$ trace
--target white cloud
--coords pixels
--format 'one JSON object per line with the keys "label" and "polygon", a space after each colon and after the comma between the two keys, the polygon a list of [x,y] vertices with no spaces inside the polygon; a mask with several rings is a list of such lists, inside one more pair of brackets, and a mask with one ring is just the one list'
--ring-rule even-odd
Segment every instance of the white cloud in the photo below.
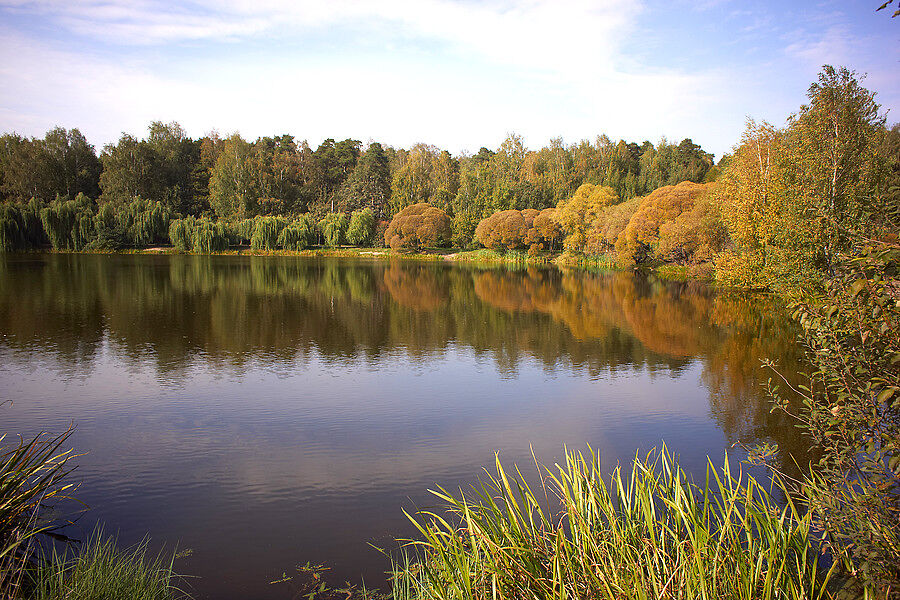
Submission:
{"label": "white cloud", "polygon": [[[840,58],[856,51],[852,33],[831,14],[829,24],[792,37],[781,64],[782,78],[773,80],[769,64],[730,66],[727,60],[693,64],[690,70],[663,66],[650,68],[623,50],[634,43],[644,4],[628,0],[489,0],[482,2],[439,0],[330,1],[212,0],[172,3],[155,0],[0,0],[0,12],[41,27],[2,31],[0,77],[0,129],[39,134],[52,124],[76,125],[98,143],[114,141],[122,129],[141,135],[151,119],[178,120],[195,137],[214,127],[227,131],[238,129],[247,137],[286,131],[316,143],[325,137],[375,138],[398,146],[426,140],[454,151],[498,144],[509,130],[523,134],[532,147],[560,135],[570,142],[604,133],[635,140],[690,137],[719,155],[737,139],[746,113],[781,120],[765,110],[795,108],[803,98],[783,84],[802,64],[803,79],[814,74],[822,62],[848,63]],[[767,48],[774,46],[778,35],[763,25],[771,15],[762,13],[746,24]],[[35,32],[49,27],[61,30],[53,39]],[[656,56],[658,66],[674,62]]]}

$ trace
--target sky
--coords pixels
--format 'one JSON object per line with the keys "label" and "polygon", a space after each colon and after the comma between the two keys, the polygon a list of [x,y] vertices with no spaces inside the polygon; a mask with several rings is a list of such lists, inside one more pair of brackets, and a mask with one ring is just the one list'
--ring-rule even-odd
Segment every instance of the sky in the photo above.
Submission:
{"label": "sky", "polygon": [[900,18],[890,18],[896,7],[876,12],[882,1],[672,0],[665,2],[630,0],[195,0],[179,2],[152,0],[0,0],[0,131],[40,137],[51,127],[79,128],[97,148],[116,141],[123,132],[144,138],[150,121],[176,121],[195,139],[215,129],[223,136],[237,131],[247,139],[287,133],[316,147],[324,138],[351,138],[406,148],[421,141],[458,153],[497,147],[511,133],[520,134],[529,148],[540,148],[556,137],[572,143],[602,135],[634,142],[691,139],[719,157],[738,142],[748,116],[780,125],[804,103],[806,91],[824,64],[848,67],[866,76],[863,85],[874,91],[891,124],[900,119]]}

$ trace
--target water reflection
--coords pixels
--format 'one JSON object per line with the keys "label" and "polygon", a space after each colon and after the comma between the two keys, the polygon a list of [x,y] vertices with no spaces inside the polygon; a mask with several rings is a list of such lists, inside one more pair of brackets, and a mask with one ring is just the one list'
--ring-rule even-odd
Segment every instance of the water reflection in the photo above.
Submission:
{"label": "water reflection", "polygon": [[624,274],[567,273],[549,269],[483,270],[428,263],[245,257],[0,255],[0,395],[16,402],[0,416],[9,431],[58,430],[74,418],[79,449],[89,451],[82,464],[82,499],[128,540],[151,532],[155,538],[195,549],[186,570],[202,576],[196,589],[215,598],[280,597],[266,582],[299,559],[335,564],[337,577],[377,576],[385,564],[366,544],[409,533],[399,507],[430,502],[423,491],[437,483],[452,487],[473,479],[498,449],[509,462],[529,463],[531,452],[552,464],[564,445],[599,448],[607,465],[665,441],[696,469],[734,443],[773,440],[801,457],[804,449],[794,427],[771,409],[762,388],[762,358],[776,359],[788,373],[804,368],[789,321],[765,297],[724,297],[704,285],[666,282]]}

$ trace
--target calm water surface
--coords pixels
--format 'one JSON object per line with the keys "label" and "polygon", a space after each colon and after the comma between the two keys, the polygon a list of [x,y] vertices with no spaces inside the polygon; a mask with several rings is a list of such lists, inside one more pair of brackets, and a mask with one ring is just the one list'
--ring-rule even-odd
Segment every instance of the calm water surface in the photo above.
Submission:
{"label": "calm water surface", "polygon": [[290,584],[268,584],[307,560],[332,566],[332,579],[381,583],[388,561],[370,546],[393,547],[392,538],[413,535],[401,510],[434,505],[426,490],[437,484],[449,488],[472,483],[498,452],[505,463],[531,464],[531,452],[548,465],[560,459],[564,447],[598,449],[604,468],[665,442],[693,472],[700,473],[709,454],[718,464],[732,444],[772,440],[798,454],[804,451],[790,422],[771,411],[760,384],[768,377],[759,362],[769,356],[790,372],[803,367],[789,322],[768,300],[727,297],[699,284],[668,283],[626,274],[600,275],[549,270],[483,270],[429,263],[258,257],[31,255],[0,255],[0,397],[14,402],[0,409],[0,431],[26,434],[77,427],[71,442],[80,453],[77,497],[91,507],[75,529],[90,532],[98,521],[127,545],[151,534],[154,544],[193,550],[175,565],[201,599],[291,598]]}

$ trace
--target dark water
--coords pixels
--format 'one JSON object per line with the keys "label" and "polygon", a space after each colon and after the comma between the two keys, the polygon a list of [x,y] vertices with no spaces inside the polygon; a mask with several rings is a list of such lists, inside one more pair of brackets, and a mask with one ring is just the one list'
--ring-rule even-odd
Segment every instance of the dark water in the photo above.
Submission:
{"label": "dark water", "polygon": [[799,455],[803,449],[791,423],[770,408],[761,385],[768,376],[759,361],[772,357],[788,372],[803,367],[786,317],[764,298],[729,298],[699,284],[668,283],[624,274],[599,275],[548,270],[481,270],[426,263],[255,257],[0,255],[0,396],[15,403],[0,408],[0,431],[26,434],[76,425],[78,498],[91,507],[77,527],[89,532],[99,520],[126,545],[151,534],[154,544],[193,550],[176,564],[200,598],[291,598],[290,585],[267,583],[308,560],[332,566],[332,579],[380,583],[388,561],[370,546],[393,547],[391,539],[413,534],[401,510],[434,505],[426,490],[437,484],[450,488],[472,482],[498,451],[504,463],[531,464],[531,451],[546,465],[560,459],[564,447],[599,450],[604,468],[665,442],[689,469],[701,473],[708,454],[719,464],[730,445],[771,440]]}

